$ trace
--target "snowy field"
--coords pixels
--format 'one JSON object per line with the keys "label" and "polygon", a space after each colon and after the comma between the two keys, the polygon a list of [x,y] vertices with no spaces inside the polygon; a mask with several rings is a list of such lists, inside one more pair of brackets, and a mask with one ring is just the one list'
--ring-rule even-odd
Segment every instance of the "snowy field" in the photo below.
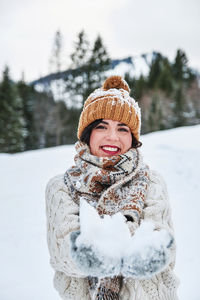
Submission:
{"label": "snowy field", "polygon": [[[64,171],[73,164],[74,146],[62,146],[53,148],[33,151],[12,155],[0,154],[0,253],[0,300],[60,300],[52,285],[53,272],[49,264],[49,256],[46,241],[46,226],[44,193],[46,184],[49,178]],[[177,245],[177,256],[176,273],[180,279],[179,296],[180,300],[200,300],[199,276],[200,264],[200,241],[199,237],[200,223],[200,174],[200,125],[191,127],[186,127],[144,135],[141,139],[143,143],[142,150],[145,160],[151,167],[159,171],[164,177],[167,183],[171,202]]]}

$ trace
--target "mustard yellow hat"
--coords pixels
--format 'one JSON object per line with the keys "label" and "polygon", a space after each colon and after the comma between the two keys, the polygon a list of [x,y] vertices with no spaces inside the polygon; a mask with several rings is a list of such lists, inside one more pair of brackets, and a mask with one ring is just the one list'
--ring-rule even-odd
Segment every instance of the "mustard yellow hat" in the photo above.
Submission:
{"label": "mustard yellow hat", "polygon": [[129,87],[126,81],[119,76],[111,76],[106,79],[101,88],[97,89],[92,93],[89,96],[85,102],[82,112],[80,116],[77,135],[79,140],[82,133],[85,128],[94,121],[98,119],[109,119],[120,122],[125,124],[129,127],[135,138],[139,141],[141,124],[141,116],[140,109],[136,101],[129,95],[130,91]]}

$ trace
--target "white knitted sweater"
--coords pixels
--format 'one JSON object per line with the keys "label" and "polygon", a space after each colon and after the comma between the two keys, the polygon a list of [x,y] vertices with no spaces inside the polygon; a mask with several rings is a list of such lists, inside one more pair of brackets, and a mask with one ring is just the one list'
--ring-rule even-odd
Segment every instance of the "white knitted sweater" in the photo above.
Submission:
{"label": "white knitted sweater", "polygon": [[[55,177],[49,181],[46,190],[47,235],[48,243],[50,254],[50,262],[55,271],[54,284],[62,299],[69,300],[91,300],[89,290],[88,281],[76,266],[71,259],[69,253],[70,246],[69,235],[72,231],[76,231],[80,229],[79,222],[79,206],[70,198],[67,187],[63,179],[63,175]],[[178,284],[178,280],[173,272],[175,257],[175,244],[171,249],[171,263],[164,271],[157,275],[154,275],[151,279],[137,280],[129,278],[124,280],[120,294],[119,300],[178,300],[176,292]],[[171,220],[171,213],[165,184],[160,176],[154,171],[150,171],[150,180],[143,216],[144,219],[153,221],[158,229],[164,228],[173,234],[173,228]],[[127,222],[132,233],[135,231],[133,222]]]}

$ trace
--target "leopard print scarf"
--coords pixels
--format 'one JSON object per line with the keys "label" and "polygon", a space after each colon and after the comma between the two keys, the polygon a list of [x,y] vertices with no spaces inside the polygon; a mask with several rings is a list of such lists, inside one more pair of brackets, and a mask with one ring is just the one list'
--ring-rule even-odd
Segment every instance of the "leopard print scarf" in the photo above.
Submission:
{"label": "leopard print scarf", "polygon": [[[120,211],[122,213],[130,218],[135,222],[139,222],[143,209],[146,197],[149,180],[149,169],[142,161],[141,155],[138,150],[132,148],[126,153],[111,157],[98,157],[91,155],[89,147],[84,143],[79,141],[76,144],[77,155],[75,157],[75,166],[73,166],[64,174],[64,180],[68,187],[72,198],[78,205],[82,196],[86,201],[96,208],[100,215],[112,215]],[[103,299],[115,300],[119,299],[119,294],[121,286],[122,278],[120,276],[112,278],[105,278],[99,279],[90,277],[88,280],[92,296],[92,299],[98,300]]]}

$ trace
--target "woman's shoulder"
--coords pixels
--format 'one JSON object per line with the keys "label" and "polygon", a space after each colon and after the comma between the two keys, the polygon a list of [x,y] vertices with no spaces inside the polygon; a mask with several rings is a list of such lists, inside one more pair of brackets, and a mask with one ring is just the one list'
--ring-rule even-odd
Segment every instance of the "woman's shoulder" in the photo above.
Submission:
{"label": "woman's shoulder", "polygon": [[152,193],[156,195],[163,195],[165,200],[169,199],[168,198],[168,195],[167,186],[162,174],[156,170],[153,169],[149,169],[149,185],[148,190],[151,195]]}
{"label": "woman's shoulder", "polygon": [[46,188],[45,195],[45,199],[47,211],[51,214],[51,211],[63,210],[65,206],[67,206],[67,210],[68,212],[72,211],[77,210],[77,205],[71,196],[69,192],[68,186],[65,183],[64,178],[64,174],[59,175],[55,176],[48,181]]}
{"label": "woman's shoulder", "polygon": [[161,175],[161,173],[159,171],[149,168],[149,173],[150,181],[154,183],[159,183],[163,185],[166,185],[163,175]]}
{"label": "woman's shoulder", "polygon": [[147,164],[143,158],[143,155],[141,151],[138,151],[139,155],[140,165],[140,170],[148,170],[149,182],[150,186],[152,184],[159,184],[165,187],[166,187],[166,184],[164,179],[160,172],[152,168]]}
{"label": "woman's shoulder", "polygon": [[57,175],[53,177],[47,182],[46,189],[46,194],[54,192],[53,193],[59,192],[57,191],[61,190],[65,192],[68,192],[68,188],[64,181],[64,174],[60,174],[58,175]]}

